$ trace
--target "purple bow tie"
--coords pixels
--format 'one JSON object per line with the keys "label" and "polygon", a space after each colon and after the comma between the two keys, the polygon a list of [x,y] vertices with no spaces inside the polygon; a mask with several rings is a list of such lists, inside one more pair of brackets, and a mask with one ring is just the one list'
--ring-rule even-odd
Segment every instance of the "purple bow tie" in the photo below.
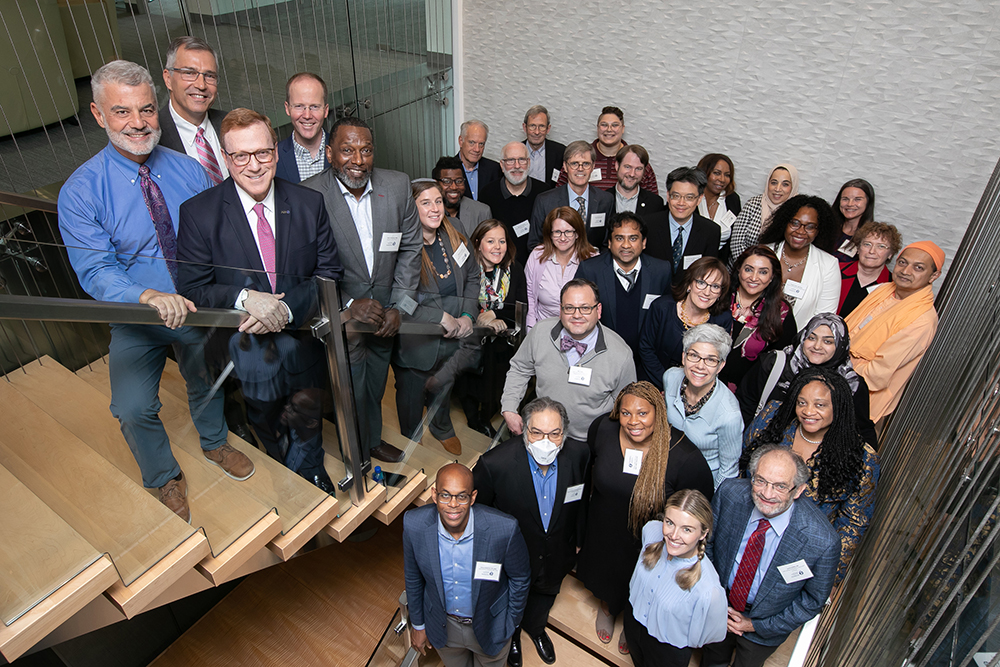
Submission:
{"label": "purple bow tie", "polygon": [[569,336],[564,334],[561,339],[560,347],[561,351],[565,352],[571,349],[576,349],[577,353],[582,357],[585,353],[587,349],[587,344],[576,340]]}

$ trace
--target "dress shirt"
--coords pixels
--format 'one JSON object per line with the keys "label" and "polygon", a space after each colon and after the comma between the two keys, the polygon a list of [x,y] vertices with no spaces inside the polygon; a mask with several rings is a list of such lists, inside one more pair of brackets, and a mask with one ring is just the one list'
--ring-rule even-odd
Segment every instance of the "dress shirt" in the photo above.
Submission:
{"label": "dress shirt", "polygon": [[588,186],[582,195],[577,194],[572,187],[573,186],[566,184],[569,201],[569,206],[575,210],[579,210],[579,203],[577,200],[578,197],[583,197],[584,201],[586,216],[583,221],[584,221],[585,227],[591,212],[589,201],[590,186]]}
{"label": "dress shirt", "polygon": [[[720,226],[721,233],[720,238],[720,250],[731,237],[732,231],[732,223],[726,225],[721,222],[726,215],[728,210],[726,204],[726,197],[724,194],[719,196],[715,217],[709,215],[707,201],[703,196],[698,206],[698,212],[706,218],[711,220]],[[736,221],[734,216],[733,222]]]}
{"label": "dress shirt", "polygon": [[634,195],[626,198],[615,185],[614,191],[616,200],[616,206],[615,211],[620,213],[625,211],[635,213],[637,206],[640,189],[637,188]]}
{"label": "dress shirt", "polygon": [[[619,282],[626,291],[629,289],[629,282],[617,271],[621,268],[616,260],[613,260],[613,268],[615,275]],[[632,269],[635,273],[635,280],[638,280],[638,276],[641,269],[641,257],[639,257]],[[631,271],[627,271],[626,273],[631,273]],[[633,285],[635,284],[633,280]]]}
{"label": "dress shirt", "polygon": [[308,149],[300,145],[292,134],[292,142],[296,163],[299,173],[300,181],[304,180],[321,172],[325,169],[325,159],[326,133],[323,129],[321,137],[321,143],[316,158],[312,156]]}
{"label": "dress shirt", "polygon": [[541,467],[535,460],[528,451],[529,466],[531,471],[535,495],[544,529],[548,530],[555,501],[557,486],[557,461],[555,460],[548,466],[546,472],[542,473]]}
{"label": "dress shirt", "polygon": [[550,317],[557,317],[560,312],[560,292],[564,284],[574,277],[579,267],[580,259],[574,254],[564,269],[553,254],[543,263],[539,261],[544,245],[540,245],[532,250],[525,265],[525,274],[528,298],[528,311],[526,319],[526,326],[529,330],[537,322]]}
{"label": "dress shirt", "polygon": [[[176,292],[157,239],[156,232],[140,188],[139,164],[124,157],[110,144],[77,169],[61,188],[58,200],[58,222],[68,255],[84,290],[96,300],[138,303],[142,293],[148,288],[171,294]],[[199,162],[157,146],[144,163],[164,196],[173,226],[177,229],[180,204],[212,185]]]}
{"label": "dress shirt", "polygon": [[[602,190],[609,190],[617,184],[617,167],[616,152],[609,156],[603,154],[599,149],[599,142],[596,138],[591,144],[595,150],[596,156],[594,168],[601,170],[601,178],[592,182],[591,185]],[[643,176],[640,182],[640,187],[655,194],[659,194],[656,178],[652,165],[647,165],[644,170]],[[557,187],[567,183],[567,174],[563,168],[558,179]],[[622,147],[627,146],[628,142],[621,140]]]}
{"label": "dress shirt", "polygon": [[471,171],[466,168],[463,161],[463,169],[468,187],[469,191],[468,193],[471,198],[478,201],[479,186],[478,177],[478,170],[479,166],[478,161],[473,167]]}
{"label": "dress shirt", "polygon": [[528,173],[531,178],[544,182],[548,181],[548,175],[545,174],[546,164],[546,144],[543,142],[540,149],[536,150],[532,149],[529,143],[525,142],[529,152],[530,164]]}
{"label": "dress shirt", "polygon": [[788,510],[777,516],[769,518],[760,513],[756,506],[752,511],[740,543],[727,585],[727,590],[731,588],[739,567],[740,562],[750,537],[757,527],[760,519],[768,518],[770,525],[765,534],[765,542],[757,569],[747,597],[747,606],[752,605],[757,591],[765,576],[783,535],[789,524],[795,507],[793,503]]}
{"label": "dress shirt", "polygon": [[[235,187],[260,256],[262,266],[266,266],[260,247],[260,242],[258,228],[258,217],[254,209],[258,202],[238,186]],[[264,208],[264,216],[271,230],[272,236],[276,244],[277,232],[275,224],[274,189],[273,182],[264,199],[260,202]],[[246,291],[241,291],[237,297],[234,307],[245,312],[244,302],[246,295]],[[293,318],[289,305],[282,301],[278,301],[284,306],[287,316],[288,324],[292,323]],[[275,256],[275,267],[277,259]]]}
{"label": "dress shirt", "polygon": [[473,538],[474,534],[474,508],[470,506],[468,523],[462,536],[456,540],[447,530],[439,518],[437,523],[439,555],[442,572],[442,581],[444,589],[446,614],[472,619],[474,607],[472,597],[474,566]]}
{"label": "dress shirt", "polygon": [[373,191],[370,178],[359,201],[338,178],[336,181],[340,188],[350,211],[357,230],[364,255],[369,275],[373,273],[374,257],[374,235],[372,213],[372,203]]}
{"label": "dress shirt", "polygon": [[223,155],[219,138],[206,113],[205,117],[199,125],[195,125],[189,122],[177,113],[171,100],[168,104],[169,113],[174,121],[178,134],[184,146],[187,155],[198,161],[197,147],[195,140],[198,128],[201,127],[204,131],[204,137],[215,154],[223,180],[229,177],[229,173]]}
{"label": "dress shirt", "polygon": [[673,218],[672,213],[668,213],[670,232],[670,244],[672,246],[677,236],[679,229],[682,233],[683,245],[685,248],[689,240],[692,228],[693,215],[682,225]]}
{"label": "dress shirt", "polygon": [[[580,361],[587,353],[592,352],[595,348],[598,336],[598,329],[596,326],[584,339],[576,339],[587,346],[583,356],[574,347],[564,352],[570,366],[577,365]],[[561,341],[563,335],[572,337],[569,332],[563,329],[558,339]]]}

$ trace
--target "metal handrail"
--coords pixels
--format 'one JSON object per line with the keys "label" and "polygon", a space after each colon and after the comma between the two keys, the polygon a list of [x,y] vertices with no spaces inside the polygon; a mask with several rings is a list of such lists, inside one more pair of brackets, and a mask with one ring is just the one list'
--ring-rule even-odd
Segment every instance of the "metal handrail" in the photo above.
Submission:
{"label": "metal handrail", "polygon": [[58,213],[58,206],[56,201],[33,196],[29,195],[0,191],[0,204],[6,204],[26,208],[30,208],[52,213]]}

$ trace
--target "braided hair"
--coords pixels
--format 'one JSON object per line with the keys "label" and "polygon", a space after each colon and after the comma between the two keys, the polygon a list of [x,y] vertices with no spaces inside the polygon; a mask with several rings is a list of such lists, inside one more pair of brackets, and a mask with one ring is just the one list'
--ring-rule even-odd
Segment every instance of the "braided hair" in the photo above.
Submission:
{"label": "braided hair", "polygon": [[[676,492],[668,499],[664,508],[664,516],[667,509],[675,508],[688,514],[701,523],[702,527],[707,533],[698,541],[696,553],[697,559],[693,565],[676,573],[675,580],[682,590],[689,590],[700,580],[701,572],[701,561],[705,555],[707,540],[711,534],[713,523],[713,515],[711,505],[707,499],[700,491],[693,489],[685,489]],[[647,570],[652,570],[661,557],[666,541],[662,539],[657,542],[646,547],[642,555],[642,562]]]}

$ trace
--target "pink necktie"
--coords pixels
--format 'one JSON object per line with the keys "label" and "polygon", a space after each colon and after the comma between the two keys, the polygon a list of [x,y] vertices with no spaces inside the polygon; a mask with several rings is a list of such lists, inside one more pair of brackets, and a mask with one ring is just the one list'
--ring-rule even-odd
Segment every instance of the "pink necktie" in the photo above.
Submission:
{"label": "pink necktie", "polygon": [[199,160],[214,185],[220,184],[223,180],[221,170],[213,149],[208,143],[204,136],[204,129],[199,127],[196,133],[195,142]]}
{"label": "pink necktie", "polygon": [[258,203],[252,208],[258,217],[257,226],[259,247],[265,268],[273,294],[276,290],[275,257],[275,242],[272,230],[265,217],[264,212],[264,207],[262,203]]}

